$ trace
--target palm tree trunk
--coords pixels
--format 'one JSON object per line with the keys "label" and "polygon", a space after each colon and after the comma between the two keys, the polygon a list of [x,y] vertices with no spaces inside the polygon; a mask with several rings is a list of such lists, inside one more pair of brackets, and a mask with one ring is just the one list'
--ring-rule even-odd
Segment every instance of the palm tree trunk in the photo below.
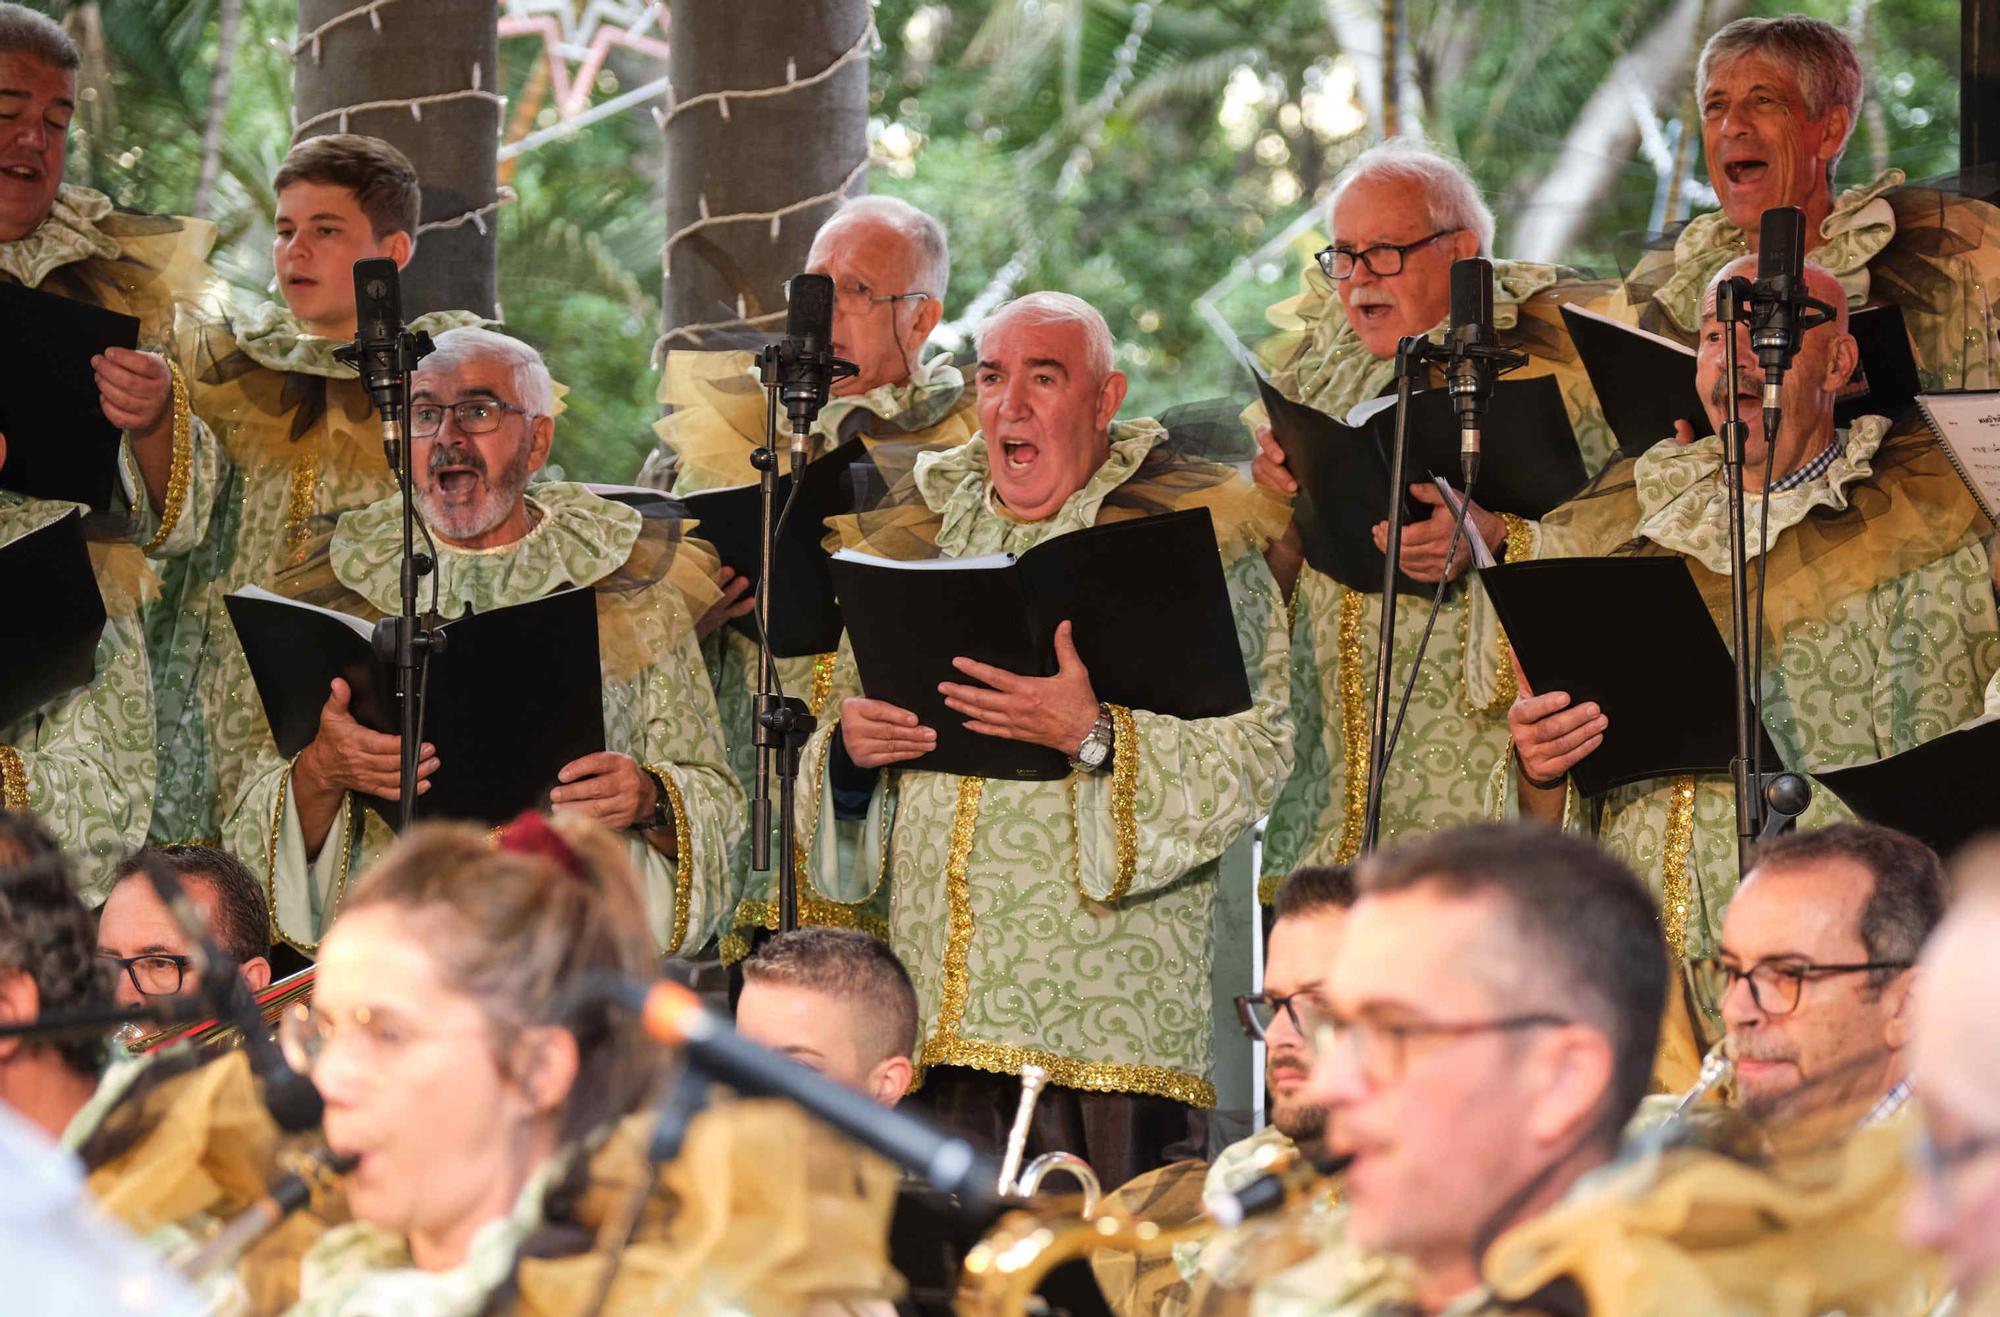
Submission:
{"label": "palm tree trunk", "polygon": [[410,0],[384,4],[369,14],[355,14],[360,0],[298,0],[302,46],[294,60],[294,139],[345,130],[383,138],[402,150],[416,166],[423,188],[423,224],[415,257],[402,276],[405,316],[450,308],[497,315],[497,154],[502,108],[498,87],[497,6],[490,0]]}
{"label": "palm tree trunk", "polygon": [[[670,69],[675,105],[665,122],[667,241],[664,253],[663,323],[670,345],[686,346],[688,328],[733,320],[764,328],[783,319],[783,281],[803,268],[813,235],[842,197],[866,190],[869,0],[672,0]],[[767,97],[715,99],[711,93],[764,89],[813,78],[844,59],[837,71],[806,86]]]}
{"label": "palm tree trunk", "polygon": [[222,141],[225,133],[230,79],[233,68],[244,0],[220,0],[217,24],[217,47],[203,132],[197,178],[191,209],[193,217],[208,218],[212,207],[215,184],[220,170]]}

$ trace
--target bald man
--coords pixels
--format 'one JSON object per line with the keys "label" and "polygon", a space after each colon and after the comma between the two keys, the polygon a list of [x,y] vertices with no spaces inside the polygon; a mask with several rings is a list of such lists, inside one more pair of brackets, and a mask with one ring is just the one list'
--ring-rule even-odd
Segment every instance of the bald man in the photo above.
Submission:
{"label": "bald man", "polygon": [[[1724,329],[1715,318],[1715,284],[1725,277],[1754,278],[1756,257],[1743,257],[1720,269],[1706,297],[1696,381],[1714,426],[1740,416],[1747,428],[1743,477],[1753,556],[1762,513],[1769,510],[1762,685],[1763,717],[1785,767],[1808,772],[1895,754],[1950,730],[1980,711],[1982,690],[2000,662],[1985,520],[1922,422],[1865,416],[1837,427],[1833,408],[1858,361],[1840,286],[1823,268],[1805,267],[1810,294],[1836,310],[1832,321],[1806,331],[1785,382],[1780,432],[1764,435],[1760,371],[1744,325],[1737,329],[1738,378],[1726,377]],[[1601,709],[1561,691],[1529,692],[1525,687],[1508,715],[1515,749],[1504,777],[1505,809],[1594,825],[1600,841],[1648,880],[1661,907],[1664,935],[1675,954],[1689,960],[1718,953],[1722,916],[1738,882],[1733,792],[1728,774],[1652,778],[1613,789],[1592,809],[1583,808],[1566,775],[1601,745],[1609,724]],[[1721,441],[1713,436],[1691,445],[1665,440],[1637,458],[1613,463],[1577,497],[1542,520],[1537,557],[1676,555],[1686,563],[1722,636],[1730,634],[1730,556]],[[1669,1029],[1660,1078],[1672,1089],[1692,1083],[1700,1052],[1721,1033],[1719,1004],[1689,981],[1696,1029]],[[1831,793],[1818,791],[1801,827],[1832,823],[1844,815]]]}
{"label": "bald man", "polygon": [[1966,894],[1928,945],[1920,965],[1927,985],[1917,1001],[1912,1078],[1926,1124],[1919,1185],[1906,1216],[1906,1231],[1914,1241],[1948,1255],[1964,1317],[1992,1317],[2000,1312],[2000,973],[1994,967],[1993,948],[2000,943],[2000,846],[1987,845],[1964,867]]}

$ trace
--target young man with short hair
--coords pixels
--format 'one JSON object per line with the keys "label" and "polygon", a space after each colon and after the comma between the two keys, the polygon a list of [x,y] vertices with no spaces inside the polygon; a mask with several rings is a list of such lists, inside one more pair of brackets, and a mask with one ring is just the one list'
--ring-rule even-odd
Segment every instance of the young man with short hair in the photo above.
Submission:
{"label": "young man with short hair", "polygon": [[909,1086],[916,1035],[917,1000],[907,971],[886,944],[859,930],[807,926],[771,938],[743,963],[744,986],[736,1007],[736,1028],[744,1037],[780,1052],[886,1106],[895,1106]]}

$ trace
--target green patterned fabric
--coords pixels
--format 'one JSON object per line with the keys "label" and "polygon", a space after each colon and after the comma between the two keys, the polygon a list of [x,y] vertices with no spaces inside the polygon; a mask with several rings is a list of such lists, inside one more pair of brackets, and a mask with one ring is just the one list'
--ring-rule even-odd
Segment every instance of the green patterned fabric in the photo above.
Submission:
{"label": "green patterned fabric", "polygon": [[[2000,665],[2000,634],[1989,559],[1980,539],[1991,530],[1920,425],[1894,434],[1883,417],[1863,417],[1846,433],[1844,454],[1823,475],[1770,498],[1770,546],[1762,695],[1766,724],[1786,766],[1808,772],[1895,754],[1948,731],[1980,712],[1983,691]],[[1542,520],[1540,557],[1679,555],[1688,561],[1725,643],[1729,631],[1726,510],[1719,439],[1686,445],[1665,441],[1641,457],[1609,467],[1588,493]],[[1592,810],[1572,794],[1565,814],[1578,829],[1594,826],[1600,841],[1650,882],[1670,938],[1690,958],[1713,953],[1738,876],[1732,787],[1726,774],[1647,781],[1614,789]],[[1835,795],[1821,788],[1799,826],[1816,827],[1847,816]],[[1500,812],[1516,809],[1511,754],[1494,777]],[[1676,781],[1692,784],[1691,811],[1684,794],[1676,825]],[[1758,526],[1761,499],[1748,499],[1748,525]]]}
{"label": "green patterned fabric", "polygon": [[[1115,744],[1112,771],[1051,782],[984,781],[925,771],[889,770],[872,798],[850,870],[842,867],[825,767],[837,720],[830,718],[807,747],[801,783],[801,840],[817,889],[838,901],[865,903],[886,883],[893,945],[916,981],[921,1013],[919,1061],[1012,1074],[1025,1060],[1047,1065],[1055,1082],[1082,1089],[1149,1093],[1209,1106],[1210,974],[1218,856],[1265,810],[1290,762],[1290,727],[1284,715],[1286,647],[1282,609],[1258,539],[1217,517],[1218,535],[1229,544],[1224,569],[1254,700],[1250,710],[1227,718],[1180,720],[1138,710]],[[910,555],[959,557],[1022,550],[1116,514],[1110,500],[1147,506],[1143,485],[1172,488],[1177,472],[1197,473],[1209,492],[1232,497],[1242,482],[1224,469],[1155,451],[1166,435],[1153,421],[1113,425],[1108,461],[1054,513],[1029,524],[994,511],[984,440],[924,454],[888,503],[935,532],[934,546],[910,536]],[[851,652],[842,646],[834,696],[858,691]],[[1132,797],[1120,807],[1118,782],[1131,781]]]}
{"label": "green patterned fabric", "polygon": [[[690,954],[713,937],[733,904],[725,860],[743,824],[744,799],[725,759],[717,713],[694,641],[688,603],[675,583],[658,571],[643,572],[635,584],[617,578],[651,543],[636,510],[597,497],[578,484],[538,484],[528,502],[540,519],[523,539],[495,549],[464,550],[439,542],[439,612],[448,618],[515,605],[570,586],[598,586],[605,745],[670,774],[686,808],[678,836],[679,859],[668,859],[634,833],[628,848],[646,900],[649,929],[662,955]],[[267,877],[279,936],[310,952],[334,917],[344,883],[390,844],[393,835],[376,813],[349,802],[317,855],[308,857],[284,762],[278,757],[238,647],[223,684],[234,706],[230,717],[255,725],[260,749],[224,831],[226,845]],[[369,618],[397,610],[401,501],[394,496],[340,518],[323,551],[324,563],[349,598],[333,605]]]}
{"label": "green patterned fabric", "polygon": [[[255,706],[232,698],[225,675],[239,667],[238,643],[222,598],[247,585],[267,586],[339,515],[392,495],[396,486],[382,450],[379,423],[354,371],[332,359],[340,342],[312,335],[281,304],[259,303],[183,333],[182,357],[188,364],[194,407],[216,434],[221,457],[206,512],[207,531],[192,551],[164,565],[162,598],[147,611],[147,641],[156,687],[156,751],[163,771],[150,834],[160,844],[214,837],[238,792],[262,727]],[[489,323],[469,312],[442,312],[418,317],[411,328],[437,334],[451,328]]]}
{"label": "green patterned fabric", "polygon": [[[13,748],[25,773],[25,801],[14,801],[41,817],[75,864],[78,883],[92,904],[108,895],[111,873],[125,850],[143,843],[157,772],[149,728],[152,717],[151,688],[137,610],[141,593],[150,583],[150,570],[133,545],[92,545],[92,558],[108,617],[95,650],[95,677],[88,684],[58,696],[12,726],[0,726],[0,745]],[[0,490],[0,544],[10,543],[61,518],[79,505],[27,498]]]}
{"label": "green patterned fabric", "polygon": [[[1360,848],[1381,595],[1355,592],[1305,565],[1291,599],[1291,684],[1297,758],[1266,823],[1261,866],[1267,884],[1302,866],[1351,862]],[[1482,591],[1464,579],[1448,588],[1419,673],[1383,791],[1382,840],[1481,817],[1488,778],[1506,747],[1505,712],[1514,692],[1511,672]],[[1565,301],[1602,297],[1602,288],[1565,278],[1552,266],[1494,261],[1494,323],[1503,341],[1530,353],[1530,363],[1511,378],[1555,377],[1587,470],[1595,471],[1617,446],[1564,329],[1558,307]],[[1373,357],[1350,324],[1330,282],[1308,262],[1304,295],[1273,308],[1272,320],[1282,328],[1295,324],[1301,339],[1272,374],[1272,383],[1287,396],[1335,416],[1394,387],[1394,360]],[[1429,596],[1397,595],[1392,692],[1398,699],[1411,671],[1430,605]],[[1447,326],[1441,323],[1430,336],[1441,340]]]}
{"label": "green patterned fabric", "polygon": [[[1871,182],[1837,195],[1808,256],[1840,280],[1851,307],[1884,303],[1902,306],[1923,386],[1928,390],[2000,387],[2000,326],[1992,311],[2000,296],[2000,211],[1985,203],[1923,187],[1906,186],[1902,171],[1890,169]],[[1627,279],[1619,303],[1607,309],[1652,330],[1692,342],[1699,329],[1702,297],[1709,280],[1732,260],[1749,252],[1748,235],[1719,211],[1693,218],[1677,232],[1671,247],[1649,252]]]}
{"label": "green patterned fabric", "polygon": [[[107,196],[89,189],[63,183],[48,216],[33,232],[13,242],[0,242],[0,279],[135,317],[140,321],[137,348],[175,358],[191,391],[187,364],[176,348],[176,324],[214,294],[217,280],[205,259],[216,238],[215,225],[205,221],[118,211]],[[152,507],[128,442],[120,450],[120,511],[129,515],[132,540],[165,559],[188,552],[206,534],[208,509],[219,476],[216,442],[197,412],[190,419],[186,487],[167,535],[159,536],[163,510]]]}
{"label": "green patterned fabric", "polygon": [[[637,474],[638,483],[683,495],[753,483],[759,476],[749,457],[762,438],[764,395],[750,353],[669,354],[659,398],[672,412],[657,425],[661,440]],[[807,439],[810,462],[857,434],[871,447],[878,438],[926,448],[962,442],[977,429],[972,394],[965,389],[962,374],[946,357],[920,363],[906,382],[879,386],[861,395],[832,398],[816,419]],[[753,638],[734,626],[724,626],[701,643],[722,720],[731,768],[747,797],[755,790],[754,698],[758,682],[758,648]],[[774,834],[769,873],[751,871],[751,839],[747,827],[732,856],[733,883],[742,896],[730,922],[734,935],[724,940],[723,957],[731,962],[748,954],[747,929],[777,927],[777,842]],[[779,684],[786,694],[804,699],[816,718],[838,713],[830,699],[832,654],[777,658]],[[841,923],[881,930],[887,908],[879,901],[865,911],[825,901],[807,878],[801,883],[801,924]],[[780,438],[792,433],[788,417],[779,413]],[[786,534],[819,534],[820,527],[796,526]],[[781,457],[789,470],[789,449]]]}

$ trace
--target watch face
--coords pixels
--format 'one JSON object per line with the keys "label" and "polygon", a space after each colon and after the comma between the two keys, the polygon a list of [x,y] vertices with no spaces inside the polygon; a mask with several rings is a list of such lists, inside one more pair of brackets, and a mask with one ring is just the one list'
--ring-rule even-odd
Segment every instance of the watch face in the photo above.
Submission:
{"label": "watch face", "polygon": [[1079,749],[1078,760],[1092,769],[1103,763],[1109,751],[1109,747],[1105,742],[1094,739],[1087,739]]}

